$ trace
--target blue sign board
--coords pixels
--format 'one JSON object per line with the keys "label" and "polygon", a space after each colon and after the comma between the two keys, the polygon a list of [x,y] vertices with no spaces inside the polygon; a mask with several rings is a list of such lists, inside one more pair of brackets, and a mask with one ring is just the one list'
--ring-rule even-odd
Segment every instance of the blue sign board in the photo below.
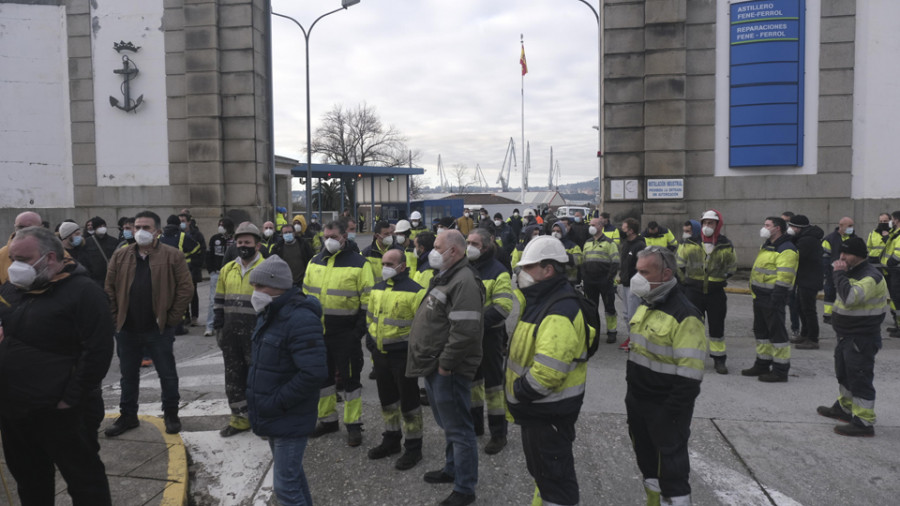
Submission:
{"label": "blue sign board", "polygon": [[759,1],[735,2],[730,5],[730,109],[729,132],[729,166],[734,167],[777,166],[801,166],[803,162],[804,40],[805,26],[805,0],[763,0]]}

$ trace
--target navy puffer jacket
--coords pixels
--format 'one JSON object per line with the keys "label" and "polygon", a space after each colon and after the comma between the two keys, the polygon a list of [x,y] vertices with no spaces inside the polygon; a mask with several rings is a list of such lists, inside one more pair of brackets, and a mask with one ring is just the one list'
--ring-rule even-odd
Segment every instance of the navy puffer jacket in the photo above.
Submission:
{"label": "navy puffer jacket", "polygon": [[254,433],[261,436],[280,437],[301,437],[309,435],[314,429],[317,419],[317,408],[320,388],[327,375],[326,356],[321,319],[322,311],[317,299],[303,295],[297,287],[276,298],[259,316],[252,338],[252,355],[247,384],[247,397],[250,422]]}

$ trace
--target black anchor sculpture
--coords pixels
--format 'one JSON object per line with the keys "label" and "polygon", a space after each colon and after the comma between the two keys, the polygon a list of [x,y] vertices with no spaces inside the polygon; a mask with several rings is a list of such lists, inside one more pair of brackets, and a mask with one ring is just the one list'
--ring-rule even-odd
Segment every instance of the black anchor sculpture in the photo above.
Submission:
{"label": "black anchor sculpture", "polygon": [[111,106],[118,108],[126,112],[134,111],[140,106],[143,100],[143,95],[141,95],[135,100],[131,100],[130,89],[130,81],[135,78],[140,71],[131,59],[125,54],[122,58],[123,65],[122,68],[113,70],[114,74],[120,74],[124,76],[124,80],[121,89],[124,97],[124,101],[123,105],[119,105],[118,99],[112,96],[109,97]]}

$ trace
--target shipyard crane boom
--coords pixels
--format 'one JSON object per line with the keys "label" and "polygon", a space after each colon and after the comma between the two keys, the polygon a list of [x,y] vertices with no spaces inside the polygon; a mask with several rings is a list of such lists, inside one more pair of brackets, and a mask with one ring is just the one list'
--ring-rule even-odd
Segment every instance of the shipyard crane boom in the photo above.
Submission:
{"label": "shipyard crane boom", "polygon": [[554,167],[553,152],[553,148],[551,145],[550,150],[550,160],[549,171],[548,186],[548,190],[552,190],[553,188]]}
{"label": "shipyard crane boom", "polygon": [[476,181],[479,186],[483,192],[488,192],[490,188],[489,189],[489,184],[479,164],[476,163],[476,168],[475,173]]}
{"label": "shipyard crane boom", "polygon": [[498,176],[497,183],[501,183],[501,188],[504,192],[508,191],[509,184],[512,166],[516,166],[517,164],[516,160],[515,143],[511,136],[505,153],[504,160],[501,166],[500,172]]}

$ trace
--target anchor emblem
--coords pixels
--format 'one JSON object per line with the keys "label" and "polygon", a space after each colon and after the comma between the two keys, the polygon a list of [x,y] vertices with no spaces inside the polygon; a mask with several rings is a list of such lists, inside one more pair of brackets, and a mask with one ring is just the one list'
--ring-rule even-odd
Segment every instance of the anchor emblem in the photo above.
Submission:
{"label": "anchor emblem", "polygon": [[130,81],[135,78],[139,71],[137,66],[126,54],[122,58],[122,69],[114,69],[113,72],[124,76],[124,80],[121,86],[121,90],[124,97],[124,101],[123,105],[119,105],[119,100],[112,96],[109,97],[110,105],[126,112],[134,111],[143,102],[143,95],[141,95],[135,100],[131,100],[130,87]]}

